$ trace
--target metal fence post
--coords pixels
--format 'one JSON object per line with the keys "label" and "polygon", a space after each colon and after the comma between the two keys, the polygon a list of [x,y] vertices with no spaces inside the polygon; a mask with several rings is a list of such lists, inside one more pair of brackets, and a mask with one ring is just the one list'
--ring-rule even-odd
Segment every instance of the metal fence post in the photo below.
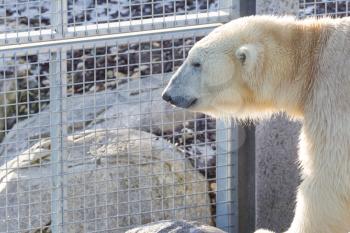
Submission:
{"label": "metal fence post", "polygon": [[220,0],[219,3],[220,3],[220,7],[222,7],[223,11],[224,11],[228,14],[229,18],[228,21],[235,19],[239,17],[239,7],[240,3],[238,2],[241,0]]}
{"label": "metal fence post", "polygon": [[224,122],[220,120],[217,120],[216,132],[217,148],[216,167],[217,165],[216,176],[217,182],[216,221],[216,226],[230,233],[238,233],[238,222],[237,187],[237,160],[238,136],[238,128],[234,126],[232,122]]}
{"label": "metal fence post", "polygon": [[63,173],[62,160],[62,150],[63,146],[61,126],[62,126],[62,118],[61,114],[62,112],[61,103],[62,95],[61,91],[60,62],[60,57],[59,53],[55,52],[51,53],[50,62],[50,127],[51,149],[51,174],[52,178],[51,211],[51,232],[56,233],[62,232],[63,220],[63,214],[62,210],[63,196],[62,177]]}
{"label": "metal fence post", "polygon": [[256,0],[240,0],[240,15],[241,17],[245,16],[254,15],[256,12]]}
{"label": "metal fence post", "polygon": [[256,195],[255,188],[255,126],[252,125],[248,126],[240,126],[238,136],[239,145],[237,160],[237,172],[238,176],[237,180],[238,208],[238,224],[240,233],[250,233],[254,232],[255,228],[255,193]]}
{"label": "metal fence post", "polygon": [[51,14],[50,21],[52,28],[55,32],[52,36],[54,38],[62,38],[64,37],[66,32],[67,32],[67,21],[68,23],[67,17],[68,19],[67,13],[68,15],[67,6],[68,8],[67,0],[51,0]]}
{"label": "metal fence post", "polygon": [[[217,119],[216,124],[216,134],[217,146],[216,167],[217,165],[216,174],[217,183],[216,206],[216,226],[230,233],[239,233],[239,224],[238,219],[239,215],[238,204],[238,173],[237,162],[238,164],[239,132],[238,127],[231,122],[225,122]],[[235,8],[240,6],[242,0],[228,0],[222,2],[221,5],[224,5],[224,9],[229,11],[231,18],[232,19],[239,17],[240,12]]]}
{"label": "metal fence post", "polygon": [[[255,126],[234,126],[233,123],[225,123],[218,120],[217,125],[217,212],[216,222],[218,227],[230,233],[247,233],[254,232],[255,226]],[[256,0],[240,0],[240,16],[245,16],[255,14]]]}
{"label": "metal fence post", "polygon": [[[51,174],[52,178],[51,211],[51,232],[56,233],[65,232],[64,227],[64,158],[64,146],[67,134],[66,129],[66,118],[65,114],[66,108],[66,67],[66,50],[61,48],[50,53],[50,126],[51,148]],[[51,24],[55,30],[55,34],[53,37],[63,38],[67,29],[67,0],[51,0],[52,13],[51,18]]]}
{"label": "metal fence post", "polygon": [[216,211],[217,209],[216,223],[218,227],[230,233],[247,233],[254,232],[255,228],[255,126],[236,126],[232,123],[226,123],[219,120],[217,122],[217,196]]}

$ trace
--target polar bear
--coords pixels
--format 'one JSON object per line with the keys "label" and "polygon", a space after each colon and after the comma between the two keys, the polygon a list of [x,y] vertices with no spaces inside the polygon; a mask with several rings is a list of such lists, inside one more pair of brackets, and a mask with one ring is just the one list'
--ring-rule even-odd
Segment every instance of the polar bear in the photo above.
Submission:
{"label": "polar bear", "polygon": [[[222,118],[230,117],[259,119],[279,111],[284,111],[292,117],[302,120],[303,126],[300,138],[299,153],[302,182],[297,191],[295,217],[287,233],[343,233],[350,232],[350,18],[334,19],[329,18],[298,20],[288,17],[252,16],[238,19],[228,23],[216,29],[196,44],[190,51],[187,59],[173,76],[162,95],[163,99],[176,106]],[[259,233],[269,231],[259,229]]]}

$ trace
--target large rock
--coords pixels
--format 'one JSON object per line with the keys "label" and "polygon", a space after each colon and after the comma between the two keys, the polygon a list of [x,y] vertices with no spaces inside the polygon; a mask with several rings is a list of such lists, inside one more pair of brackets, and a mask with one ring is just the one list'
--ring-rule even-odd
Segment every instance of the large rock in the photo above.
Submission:
{"label": "large rock", "polygon": [[[66,113],[68,133],[72,132],[77,133],[81,132],[87,129],[124,129],[131,128],[153,133],[158,134],[168,133],[172,132],[173,128],[181,128],[188,121],[196,118],[195,114],[184,111],[173,107],[161,99],[161,94],[164,84],[171,77],[151,76],[146,78],[132,81],[119,85],[117,89],[109,90],[98,92],[91,92],[84,95],[74,95],[67,98],[66,102],[67,108]],[[0,166],[5,162],[14,158],[42,139],[50,137],[50,109],[48,108],[39,113],[23,121],[18,122],[5,137],[0,147]]]}
{"label": "large rock", "polygon": [[[122,129],[114,131],[105,129],[89,131],[69,136],[65,141],[65,148],[62,158],[62,171],[64,175],[62,179],[64,200],[63,202],[65,227],[64,232],[79,232],[102,231],[115,228],[115,232],[124,232],[131,227],[165,219],[199,219],[208,224],[212,224],[209,199],[206,188],[208,186],[204,177],[169,144],[162,139],[148,133],[135,130]],[[29,149],[0,167],[0,229],[6,229],[10,231],[26,231],[30,228],[30,232],[42,229],[47,229],[51,219],[51,163],[51,140],[43,139]]]}
{"label": "large rock", "polygon": [[[12,78],[13,79],[5,79],[5,77],[1,77],[0,82],[0,141],[4,138],[5,134],[5,130],[11,123],[10,121],[14,119],[13,115],[16,111],[16,105],[14,104],[16,101],[16,97],[17,95],[15,89],[16,91],[16,79]],[[2,71],[1,69],[0,72]]]}
{"label": "large rock", "polygon": [[149,224],[129,230],[125,233],[225,233],[225,232],[217,228],[203,224],[198,222],[186,221],[171,221],[167,220],[169,221],[161,221],[154,223]]}
{"label": "large rock", "polygon": [[[45,96],[42,94],[46,91],[41,89],[38,93],[38,82],[35,77],[37,75],[36,70],[30,70],[31,65],[28,65],[30,58],[19,57],[15,56],[13,57],[6,57],[0,60],[0,142],[5,135],[5,131],[9,130],[20,119],[36,112],[41,106],[45,105]],[[39,99],[42,101],[34,101]]]}
{"label": "large rock", "polygon": [[[170,76],[168,75],[163,76],[159,75],[155,75],[146,78],[138,79],[117,87],[112,93],[119,93],[118,102],[111,104],[107,110],[97,116],[96,120],[92,123],[94,128],[135,128],[144,131],[159,134],[172,132],[174,128],[183,127],[186,121],[195,119],[197,115],[174,107],[162,100],[161,95],[165,83],[169,82]],[[203,114],[196,114],[200,117],[203,117]],[[106,98],[110,98],[108,94]]]}

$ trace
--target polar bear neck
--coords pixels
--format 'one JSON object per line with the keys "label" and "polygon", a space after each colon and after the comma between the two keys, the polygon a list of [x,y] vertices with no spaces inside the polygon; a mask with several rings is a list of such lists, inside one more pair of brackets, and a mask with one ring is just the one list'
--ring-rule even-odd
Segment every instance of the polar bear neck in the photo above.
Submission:
{"label": "polar bear neck", "polygon": [[294,117],[303,117],[305,105],[311,91],[314,83],[317,78],[320,62],[320,57],[327,42],[331,31],[331,25],[328,26],[329,22],[333,22],[326,19],[321,20],[316,20],[294,21],[286,26],[284,23],[275,22],[270,28],[265,28],[266,33],[265,38],[274,42],[265,44],[264,63],[261,73],[262,77],[260,86],[262,86],[259,98],[271,103],[275,105],[277,110],[284,110]]}
{"label": "polar bear neck", "polygon": [[[251,78],[259,81],[251,86],[257,96],[252,102],[258,105],[265,104],[272,106],[276,111],[285,110],[291,117],[303,118],[303,128],[301,136],[300,154],[300,161],[304,176],[312,176],[322,171],[322,176],[336,176],[336,174],[348,174],[344,179],[350,180],[350,163],[350,126],[349,122],[350,112],[350,77],[349,73],[350,61],[348,57],[350,53],[350,31],[344,22],[350,20],[350,18],[338,19],[310,19],[302,21],[291,20],[279,22],[276,18],[256,18],[257,22],[249,25],[254,28],[263,28],[259,32],[266,42],[262,68],[258,73],[259,77]],[[271,20],[274,22],[268,24],[263,20]],[[350,183],[345,190],[350,192]],[[258,87],[255,91],[254,86]]]}
{"label": "polar bear neck", "polygon": [[[350,62],[348,58],[350,51],[349,43],[350,41],[350,30],[343,28],[346,25],[340,20],[332,24],[330,31],[327,36],[327,41],[323,43],[316,60],[316,71],[312,85],[308,89],[303,111],[304,117],[304,123],[301,137],[302,137],[300,149],[300,160],[305,175],[314,175],[321,171],[324,176],[335,176],[341,173],[344,179],[350,180],[350,171],[348,171],[350,160],[350,126],[349,122],[350,112],[350,100],[349,96],[350,90],[350,76],[349,72]],[[346,185],[347,191],[349,191],[349,185]],[[350,20],[349,18],[342,20]]]}

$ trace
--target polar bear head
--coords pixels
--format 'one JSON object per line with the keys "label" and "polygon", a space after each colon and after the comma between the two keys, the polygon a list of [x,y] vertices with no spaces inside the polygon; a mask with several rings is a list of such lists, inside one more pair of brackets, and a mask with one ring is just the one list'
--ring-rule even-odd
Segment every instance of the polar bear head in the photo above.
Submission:
{"label": "polar bear head", "polygon": [[[288,40],[283,38],[283,30],[273,25],[279,18],[261,17],[248,17],[238,19],[217,28],[193,46],[183,64],[172,77],[162,95],[163,99],[176,106],[190,110],[202,112],[215,116],[225,116],[248,117],[260,116],[264,113],[270,113],[293,105],[297,105],[301,86],[289,83],[293,72],[293,49]],[[287,24],[292,19],[282,20]]]}

